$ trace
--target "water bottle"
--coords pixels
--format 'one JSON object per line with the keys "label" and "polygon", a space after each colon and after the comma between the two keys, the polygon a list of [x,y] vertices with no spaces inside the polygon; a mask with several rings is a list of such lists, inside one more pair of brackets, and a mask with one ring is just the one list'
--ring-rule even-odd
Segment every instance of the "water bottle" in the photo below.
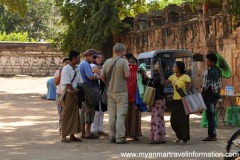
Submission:
{"label": "water bottle", "polygon": [[234,86],[231,86],[231,95],[234,95]]}
{"label": "water bottle", "polygon": [[230,96],[231,94],[232,96],[232,86],[229,85],[229,92],[228,90]]}
{"label": "water bottle", "polygon": [[230,86],[228,84],[226,87],[226,95],[230,95]]}
{"label": "water bottle", "polygon": [[226,95],[230,94],[228,92],[228,86],[225,86],[225,95]]}

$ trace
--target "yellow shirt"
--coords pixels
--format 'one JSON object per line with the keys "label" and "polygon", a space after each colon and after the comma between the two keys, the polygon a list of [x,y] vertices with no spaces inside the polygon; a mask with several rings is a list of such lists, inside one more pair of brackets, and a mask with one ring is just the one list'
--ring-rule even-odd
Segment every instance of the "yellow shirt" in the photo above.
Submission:
{"label": "yellow shirt", "polygon": [[174,89],[174,93],[173,98],[175,100],[180,100],[181,98],[181,97],[176,90],[176,86],[178,86],[178,87],[183,89],[184,92],[186,92],[186,83],[190,82],[191,80],[191,79],[188,75],[184,74],[180,77],[177,77],[176,74],[174,74],[170,76],[169,79],[172,83]]}

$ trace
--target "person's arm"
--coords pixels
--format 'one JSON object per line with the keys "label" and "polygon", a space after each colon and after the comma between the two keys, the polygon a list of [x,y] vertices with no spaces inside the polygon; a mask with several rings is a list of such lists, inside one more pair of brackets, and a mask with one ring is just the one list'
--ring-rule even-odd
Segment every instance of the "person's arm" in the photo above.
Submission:
{"label": "person's arm", "polygon": [[97,66],[93,66],[95,67],[92,67],[92,72],[98,74],[96,75],[100,75],[100,71],[98,67]]}
{"label": "person's arm", "polygon": [[186,83],[186,89],[189,90],[190,90],[192,86],[191,79],[187,74],[186,76],[186,80],[185,85]]}
{"label": "person's arm", "polygon": [[96,80],[100,80],[100,77],[94,76],[94,75],[90,66],[85,66],[85,70],[84,71],[87,77],[92,81]]}
{"label": "person's arm", "polygon": [[174,77],[170,76],[167,80],[164,79],[164,75],[162,73],[161,77],[162,76],[164,80],[163,81],[163,86],[165,86],[165,87],[172,83],[172,78]]}
{"label": "person's arm", "polygon": [[186,89],[189,90],[190,90],[192,86],[191,82],[186,82]]}
{"label": "person's arm", "polygon": [[123,67],[124,71],[124,76],[127,81],[128,77],[129,79],[131,75],[130,76],[130,71],[128,70],[130,70],[127,60],[124,61],[124,67],[123,65],[124,69]]}
{"label": "person's arm", "polygon": [[58,86],[60,84],[61,76],[61,69],[57,71],[56,72],[54,76],[54,80],[55,86]]}
{"label": "person's arm", "polygon": [[104,65],[102,70],[101,73],[101,79],[105,84],[106,82],[106,67],[105,66],[107,65]]}

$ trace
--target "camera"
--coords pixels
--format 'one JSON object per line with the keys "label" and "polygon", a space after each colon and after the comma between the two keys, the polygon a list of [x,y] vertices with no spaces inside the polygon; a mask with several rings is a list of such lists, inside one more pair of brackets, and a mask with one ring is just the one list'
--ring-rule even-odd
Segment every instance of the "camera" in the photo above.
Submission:
{"label": "camera", "polygon": [[139,73],[137,74],[142,74],[142,72],[144,72],[143,68],[141,66],[140,68],[138,68],[137,72]]}

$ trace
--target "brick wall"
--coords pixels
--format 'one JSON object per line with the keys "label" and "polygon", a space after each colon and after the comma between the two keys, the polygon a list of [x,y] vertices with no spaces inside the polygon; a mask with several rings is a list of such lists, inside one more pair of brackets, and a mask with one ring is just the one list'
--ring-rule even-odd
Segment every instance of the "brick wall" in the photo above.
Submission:
{"label": "brick wall", "polygon": [[16,43],[0,42],[0,76],[26,75],[35,76],[53,76],[56,70],[61,67],[62,60],[64,56],[63,55],[58,49],[54,49],[49,43]]}
{"label": "brick wall", "polygon": [[[162,11],[156,11],[143,15],[138,15],[133,21],[134,27],[134,31],[121,35],[115,36],[114,41],[126,44],[128,51],[132,53],[136,56],[142,52],[164,49],[186,49],[192,51],[194,54],[199,53],[205,55],[208,50],[214,50],[221,54],[229,63],[233,73],[232,77],[229,80],[223,79],[223,86],[230,84],[235,86],[236,91],[240,93],[240,28],[234,28],[230,16],[221,12],[222,11],[216,8],[205,17],[203,17],[201,11],[194,14],[189,11],[189,7],[183,6],[180,7],[172,5],[171,6]],[[195,62],[195,83],[197,88],[200,89],[203,73],[206,68],[206,64],[203,62]],[[172,11],[176,11],[171,16]]]}

